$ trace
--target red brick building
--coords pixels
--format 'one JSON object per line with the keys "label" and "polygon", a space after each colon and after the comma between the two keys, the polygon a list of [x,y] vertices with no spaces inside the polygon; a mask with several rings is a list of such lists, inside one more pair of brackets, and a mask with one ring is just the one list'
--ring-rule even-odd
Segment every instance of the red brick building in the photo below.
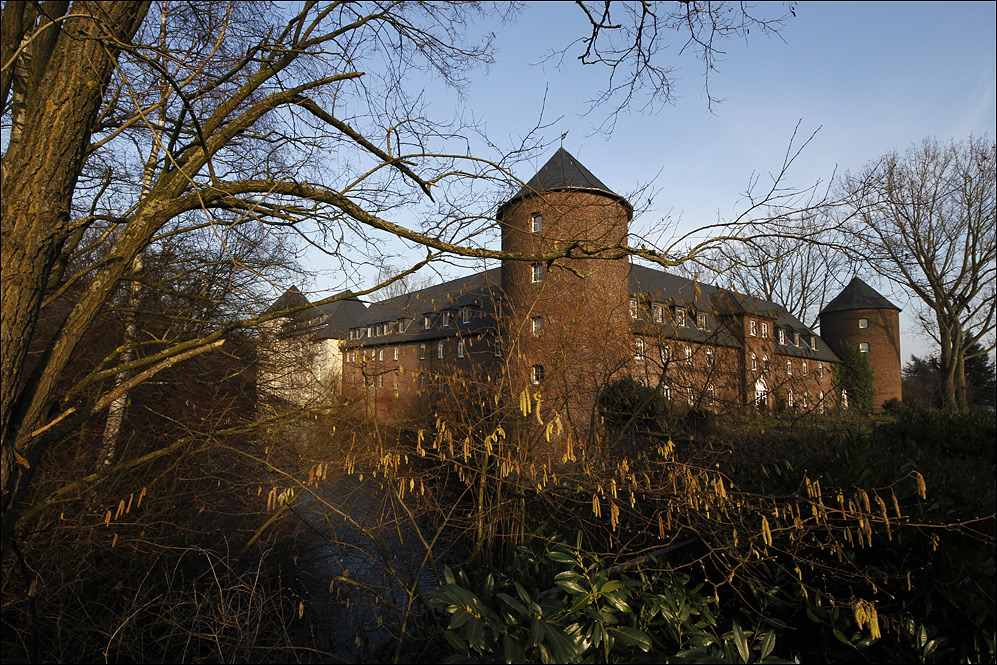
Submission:
{"label": "red brick building", "polygon": [[[658,389],[677,406],[720,411],[748,406],[819,412],[834,406],[832,380],[836,342],[826,341],[776,304],[633,263],[617,249],[626,240],[633,207],[562,149],[512,198],[497,210],[504,252],[528,254],[570,247],[569,257],[546,263],[510,260],[493,269],[372,304],[361,311],[353,307],[342,343],[344,396],[362,398],[368,413],[399,422],[433,403],[442,394],[492,395],[501,380],[506,395],[542,396],[544,411],[583,431],[591,427],[597,394],[613,379],[628,376]],[[825,333],[847,337],[852,317],[855,289],[851,285],[821,313]],[[885,341],[899,345],[899,327],[877,317],[888,311],[880,305],[863,317]],[[879,358],[880,337],[869,338],[871,358]],[[877,380],[895,370],[876,367]]]}
{"label": "red brick building", "polygon": [[866,354],[873,370],[875,391],[874,405],[877,409],[890,399],[902,400],[901,354],[900,345],[899,314],[901,310],[857,277],[854,277],[842,292],[823,308],[819,316],[822,334],[834,351],[839,354],[842,344],[847,344]]}

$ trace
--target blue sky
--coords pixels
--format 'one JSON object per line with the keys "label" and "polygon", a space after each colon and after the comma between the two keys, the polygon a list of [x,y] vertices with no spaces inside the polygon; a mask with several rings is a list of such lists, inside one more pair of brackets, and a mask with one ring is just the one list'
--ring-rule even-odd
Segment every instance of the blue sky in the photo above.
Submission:
{"label": "blue sky", "polygon": [[[804,137],[820,129],[791,171],[787,184],[803,187],[829,179],[835,171],[855,170],[893,148],[904,148],[927,137],[962,139],[971,133],[997,135],[997,3],[809,3],[798,4],[778,36],[755,34],[720,45],[726,54],[710,78],[711,95],[725,100],[710,112],[704,91],[703,64],[688,55],[678,56],[679,39],[664,56],[678,66],[675,103],[649,111],[631,110],[620,115],[611,134],[595,131],[609,109],[585,115],[586,102],[604,81],[603,73],[576,63],[577,48],[559,63],[542,58],[551,47],[562,47],[586,32],[583,18],[576,8],[558,3],[528,4],[514,23],[495,27],[498,37],[497,61],[487,72],[475,75],[462,111],[482,120],[491,139],[500,145],[511,145],[542,118],[551,124],[541,134],[556,147],[565,131],[563,146],[613,189],[624,194],[653,179],[657,191],[652,208],[634,223],[644,229],[677,222],[686,230],[733,216],[745,207],[742,196],[753,172],[765,177],[780,166],[797,122]],[[904,360],[913,352],[922,354],[931,347],[905,334]],[[552,154],[553,148],[516,175],[525,180]],[[899,291],[875,284],[907,311],[912,309]],[[443,97],[435,110],[444,116],[453,109]],[[777,15],[783,6],[760,5],[762,13]],[[912,321],[904,319],[905,333],[913,328]]]}

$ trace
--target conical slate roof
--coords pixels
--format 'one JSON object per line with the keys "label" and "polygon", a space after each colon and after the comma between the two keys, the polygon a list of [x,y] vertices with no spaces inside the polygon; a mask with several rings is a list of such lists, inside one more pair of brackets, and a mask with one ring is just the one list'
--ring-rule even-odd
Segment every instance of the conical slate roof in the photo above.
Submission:
{"label": "conical slate roof", "polygon": [[862,309],[891,309],[899,311],[901,309],[893,304],[867,284],[856,276],[851,281],[835,298],[822,309],[820,315],[832,312]]}
{"label": "conical slate roof", "polygon": [[576,190],[602,194],[618,199],[629,209],[629,204],[625,199],[611,190],[574,157],[562,147],[558,149],[543,167],[508,201],[500,207],[500,211],[514,201],[546,191]]}

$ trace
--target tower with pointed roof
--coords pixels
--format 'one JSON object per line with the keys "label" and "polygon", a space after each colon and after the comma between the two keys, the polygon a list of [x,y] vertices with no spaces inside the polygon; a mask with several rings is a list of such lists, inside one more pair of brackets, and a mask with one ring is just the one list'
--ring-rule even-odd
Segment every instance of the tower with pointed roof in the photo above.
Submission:
{"label": "tower with pointed roof", "polygon": [[877,409],[890,399],[902,399],[901,359],[899,317],[900,309],[856,276],[819,314],[821,336],[834,351],[839,354],[843,344],[847,344],[866,354],[874,373],[875,398],[874,405]]}
{"label": "tower with pointed roof", "polygon": [[[626,240],[633,207],[622,197],[611,190],[562,147],[515,196],[498,208],[503,251],[523,256],[525,260],[505,260],[502,269],[502,337],[513,390],[539,392],[547,403],[570,418],[590,411],[599,389],[632,356],[632,342],[621,331],[629,330],[629,262],[620,248]],[[543,255],[570,248],[569,258],[542,261]]]}

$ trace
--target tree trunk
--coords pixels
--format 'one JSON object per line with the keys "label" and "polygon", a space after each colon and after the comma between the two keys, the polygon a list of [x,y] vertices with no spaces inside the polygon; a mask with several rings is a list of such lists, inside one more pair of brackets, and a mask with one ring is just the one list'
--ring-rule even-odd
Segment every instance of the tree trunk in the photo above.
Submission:
{"label": "tree trunk", "polygon": [[[115,41],[129,43],[148,11],[148,3],[104,2],[77,2],[72,4],[72,17],[37,32],[25,72],[30,79],[17,85],[26,92],[14,114],[24,119],[19,140],[9,142],[2,169],[3,198],[0,207],[0,235],[3,268],[0,286],[2,313],[0,320],[0,445],[0,490],[2,494],[2,551],[4,556],[31,468],[45,451],[26,442],[40,423],[25,411],[28,404],[51,396],[32,394],[38,385],[23,376],[28,347],[34,333],[47,282],[67,236],[72,232],[69,222],[70,205],[94,125],[118,52],[110,45]],[[18,43],[34,30],[34,24],[23,27]],[[47,25],[53,17],[42,17],[40,25]],[[9,17],[5,6],[3,21]]]}

